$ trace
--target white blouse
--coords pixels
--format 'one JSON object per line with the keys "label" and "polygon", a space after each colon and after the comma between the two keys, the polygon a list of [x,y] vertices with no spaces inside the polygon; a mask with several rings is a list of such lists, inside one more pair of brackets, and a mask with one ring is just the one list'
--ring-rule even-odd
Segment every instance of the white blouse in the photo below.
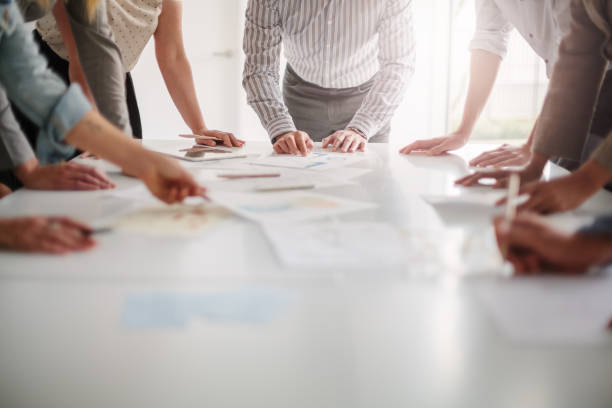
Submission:
{"label": "white blouse", "polygon": [[[146,45],[157,29],[159,15],[161,14],[163,0],[107,0],[109,22],[114,34],[114,39],[121,52],[126,72],[131,71],[138,61]],[[52,14],[48,15],[38,21],[36,27],[41,36],[54,52],[64,59],[69,59],[59,30]]]}

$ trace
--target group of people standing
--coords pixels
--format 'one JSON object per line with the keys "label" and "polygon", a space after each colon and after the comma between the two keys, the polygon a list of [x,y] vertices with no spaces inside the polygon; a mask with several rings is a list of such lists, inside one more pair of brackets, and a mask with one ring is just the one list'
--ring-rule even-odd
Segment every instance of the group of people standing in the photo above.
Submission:
{"label": "group of people standing", "polygon": [[[142,178],[156,195],[168,203],[205,193],[177,163],[142,149],[127,136],[142,137],[137,101],[130,73],[148,41],[154,37],[157,62],[174,103],[194,135],[217,136],[228,147],[245,144],[231,133],[208,129],[202,115],[182,41],[182,2],[178,0],[0,0],[0,161],[5,192],[23,186],[41,189],[96,189],[113,187],[110,179],[88,166],[60,162],[75,157],[74,146],[120,165],[126,173]],[[612,83],[607,68],[612,55],[612,0],[476,0],[476,30],[471,46],[472,53],[470,83],[462,122],[457,130],[446,136],[412,143],[399,151],[403,154],[441,155],[466,145],[491,92],[514,27],[545,62],[551,81],[544,107],[529,139],[520,147],[504,146],[473,159],[471,165],[496,168],[475,173],[457,182],[470,187],[485,178],[496,178],[496,187],[504,187],[518,165],[523,193],[531,196],[520,208],[521,214],[512,225],[496,220],[499,241],[519,272],[535,272],[543,269],[580,270],[612,260],[612,221],[603,218],[594,225],[569,236],[549,229],[535,214],[573,210],[612,180]],[[368,143],[383,143],[389,140],[390,122],[404,98],[415,66],[412,0],[248,0],[244,38],[245,63],[243,80],[248,102],[260,118],[277,154],[308,155],[315,143],[349,154],[366,149]],[[92,243],[86,226],[64,219],[0,220],[0,243],[15,249],[62,252],[89,247]],[[549,182],[540,181],[545,164],[551,159],[573,171],[569,176]],[[10,234],[16,223],[34,223],[17,234]],[[24,26],[23,20],[37,20],[34,36]],[[288,63],[281,85],[281,48]]]}

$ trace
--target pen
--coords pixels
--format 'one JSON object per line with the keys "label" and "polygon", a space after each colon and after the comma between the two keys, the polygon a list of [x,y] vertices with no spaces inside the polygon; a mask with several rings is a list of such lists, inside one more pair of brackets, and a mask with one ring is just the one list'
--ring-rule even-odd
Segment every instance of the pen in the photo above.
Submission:
{"label": "pen", "polygon": [[276,178],[281,177],[281,173],[270,173],[268,174],[221,174],[216,177],[221,178],[222,178],[230,180],[245,179],[264,178]]}
{"label": "pen", "polygon": [[[505,222],[509,229],[516,216],[516,203],[520,190],[520,176],[516,173],[511,173],[508,186],[508,195],[507,200],[506,207]],[[507,258],[509,250],[507,243],[502,249],[502,253],[505,259]]]}
{"label": "pen", "polygon": [[271,187],[264,187],[256,188],[255,191],[260,192],[281,192],[286,191],[305,190],[314,189],[316,185],[295,185],[297,186],[293,186]]}

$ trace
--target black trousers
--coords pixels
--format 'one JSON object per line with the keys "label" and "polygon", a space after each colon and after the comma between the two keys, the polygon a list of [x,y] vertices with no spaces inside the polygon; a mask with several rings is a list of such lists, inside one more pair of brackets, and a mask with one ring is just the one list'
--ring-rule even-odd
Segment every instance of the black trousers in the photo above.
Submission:
{"label": "black trousers", "polygon": [[[48,68],[54,72],[69,86],[69,63],[54,52],[44,41],[36,30],[33,33],[35,41],[40,46],[40,53],[45,56],[48,62]],[[126,77],[126,96],[130,122],[134,138],[142,139],[142,128],[139,110],[131,74],[127,72]],[[11,103],[11,107],[22,130],[33,148],[36,149],[36,143],[39,130],[38,126],[31,121],[27,116],[20,111],[18,107]],[[0,182],[8,186],[14,190],[23,186],[21,183],[14,175],[12,171],[2,171],[0,174]]]}

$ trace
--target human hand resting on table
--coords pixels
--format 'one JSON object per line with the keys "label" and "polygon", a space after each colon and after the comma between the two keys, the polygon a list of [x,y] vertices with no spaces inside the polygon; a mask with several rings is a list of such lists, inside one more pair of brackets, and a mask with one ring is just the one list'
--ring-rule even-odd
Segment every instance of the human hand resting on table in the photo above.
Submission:
{"label": "human hand resting on table", "polygon": [[[519,211],[529,211],[547,214],[570,211],[579,207],[588,199],[596,193],[612,179],[612,175],[604,168],[600,166],[594,161],[590,161],[570,175],[546,182],[535,182],[524,185],[520,190],[521,195],[526,194],[530,196],[528,200],[522,204],[516,209]],[[502,199],[496,204],[503,205],[506,203],[506,199]]]}
{"label": "human hand resting on table", "polygon": [[196,143],[203,145],[216,146],[217,142],[213,140],[205,138],[197,138],[197,136],[203,136],[214,137],[220,139],[222,144],[226,147],[242,147],[246,142],[235,137],[232,133],[216,130],[203,129],[193,132],[196,137]]}
{"label": "human hand resting on table", "polygon": [[331,146],[333,152],[349,153],[353,153],[357,151],[364,152],[368,142],[365,136],[353,129],[348,129],[336,132],[322,141],[322,148],[325,149]]}
{"label": "human hand resting on table", "polygon": [[33,158],[15,168],[15,175],[19,178],[26,188],[37,190],[94,190],[111,189],[116,187],[105,174],[93,167],[73,162],[64,163],[48,166],[41,166],[36,158]]}
{"label": "human hand resting on table", "polygon": [[60,217],[27,217],[29,218],[0,219],[0,246],[13,250],[25,252],[41,252],[55,254],[64,254],[70,252],[87,250],[95,246],[95,242],[91,237],[92,229],[85,225],[71,219]]}
{"label": "human hand resting on table", "polygon": [[198,185],[190,173],[186,170],[175,160],[154,152],[142,149],[139,153],[133,160],[133,163],[129,166],[124,168],[125,172],[142,180],[153,194],[158,198],[168,204],[181,202],[186,198],[191,196],[200,197],[207,199],[205,189]]}
{"label": "human hand resting on table", "polygon": [[498,168],[512,166],[522,166],[527,164],[531,158],[531,148],[529,144],[525,144],[521,146],[514,146],[507,144],[503,144],[503,145],[493,150],[481,154],[469,162],[470,166],[479,167],[494,167]]}
{"label": "human hand resting on table", "polygon": [[400,150],[401,154],[421,153],[430,156],[437,156],[442,155],[450,151],[456,150],[466,145],[469,139],[470,135],[468,132],[457,131],[443,137],[415,141]]}
{"label": "human hand resting on table", "polygon": [[518,174],[522,185],[528,183],[539,180],[541,177],[548,159],[546,157],[539,155],[533,155],[533,156],[528,164],[520,170],[499,170],[479,171],[464,177],[456,181],[455,184],[466,187],[482,185],[481,181],[485,179],[494,179],[495,183],[491,186],[494,188],[507,188],[511,174]]}
{"label": "human hand resting on table", "polygon": [[314,144],[307,133],[300,131],[295,131],[286,133],[275,138],[273,146],[274,150],[277,154],[286,154],[306,156],[312,151]]}
{"label": "human hand resting on table", "polygon": [[531,214],[524,213],[517,216],[513,222],[509,224],[504,217],[497,218],[494,222],[498,243],[501,251],[513,265],[517,275],[525,275],[546,272],[557,272],[567,274],[577,274],[586,272],[591,266],[595,266],[607,261],[612,248],[612,240],[578,234],[568,234],[557,231],[548,226],[541,217]]}

